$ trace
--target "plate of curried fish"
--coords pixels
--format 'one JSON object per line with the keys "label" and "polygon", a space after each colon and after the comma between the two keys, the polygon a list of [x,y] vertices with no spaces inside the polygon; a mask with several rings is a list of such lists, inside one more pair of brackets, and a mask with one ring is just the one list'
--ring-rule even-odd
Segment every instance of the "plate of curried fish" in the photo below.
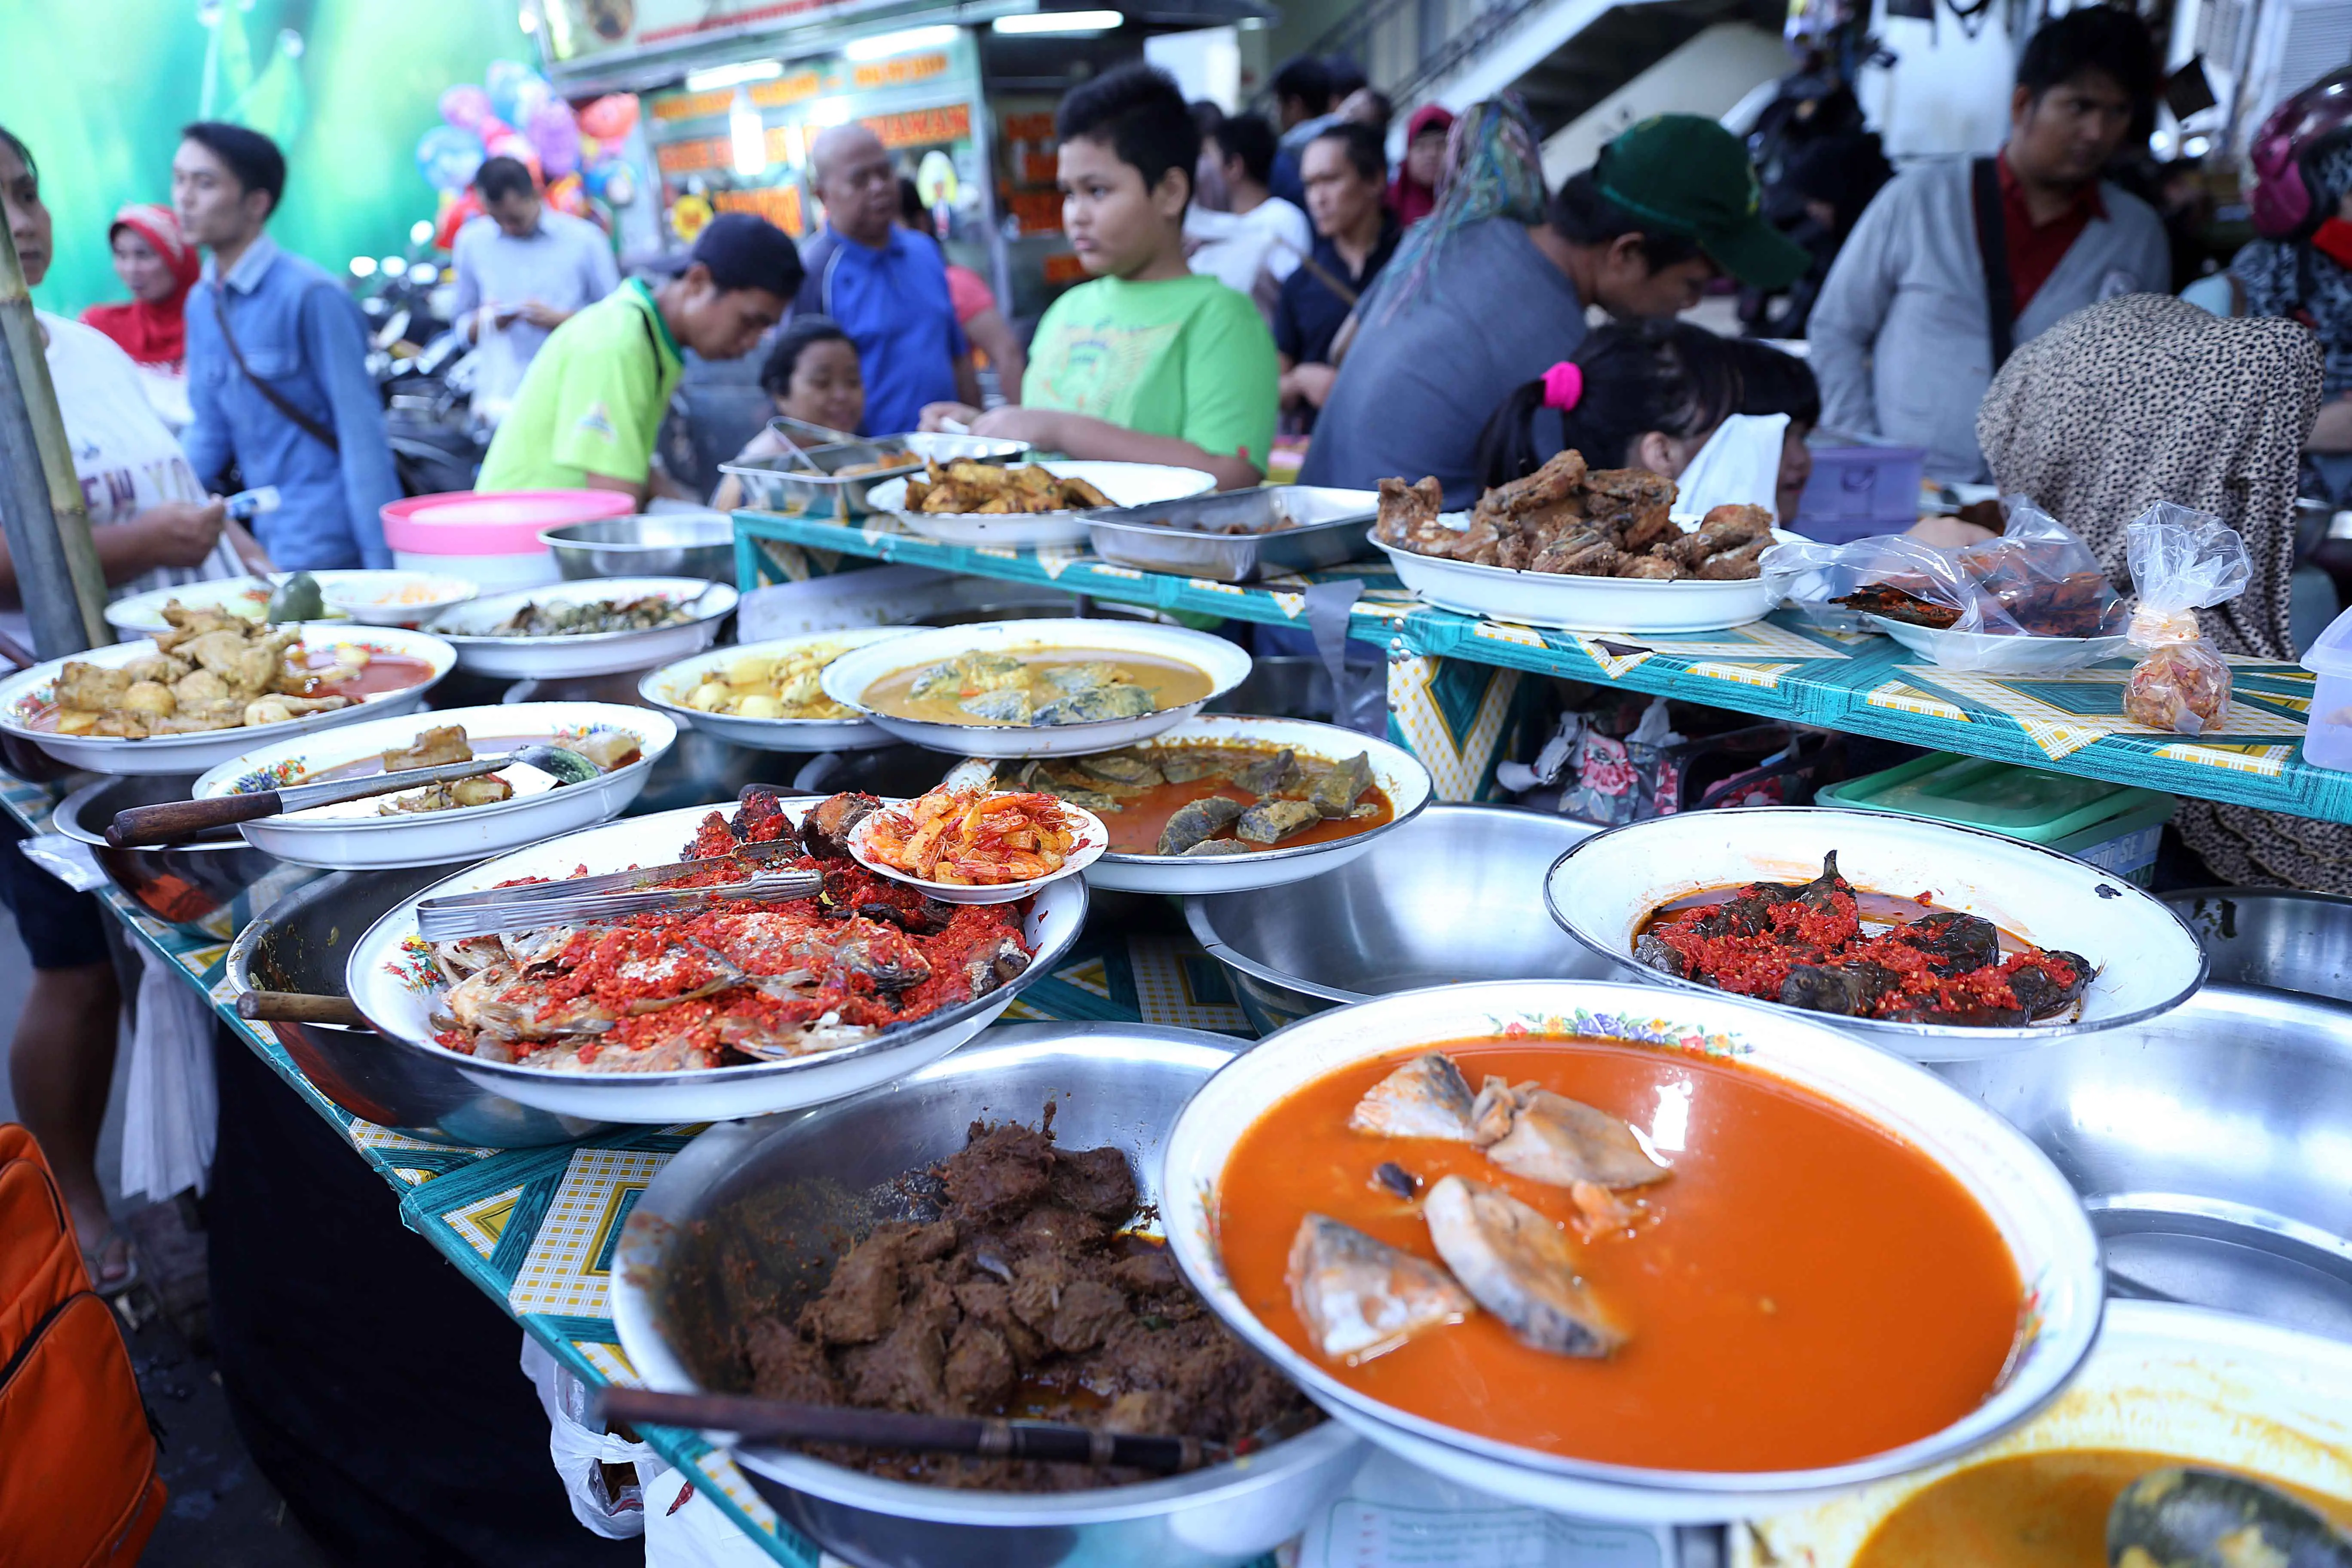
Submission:
{"label": "plate of curried fish", "polygon": [[653,766],[675,742],[677,728],[669,719],[639,707],[599,702],[540,702],[454,709],[362,723],[253,750],[211,769],[195,782],[191,795],[202,799],[465,762],[534,743],[567,748],[595,764],[598,777],[567,785],[526,762],[490,773],[396,794],[320,806],[239,825],[247,842],[291,863],[348,871],[458,862],[504,851],[615,817],[641,794]]}
{"label": "plate of curried fish", "polygon": [[2021,1133],[1935,1076],[1810,1016],[1712,996],[1596,981],[1517,981],[1424,988],[1317,1015],[1265,1038],[1204,1085],[1179,1117],[1163,1162],[1164,1221],[1177,1265],[1213,1310],[1336,1416],[1402,1458],[1478,1489],[1586,1518],[1694,1522],[1771,1513],[1960,1456],[2035,1413],[2074,1375],[2097,1335],[2104,1287],[2096,1237],[2061,1171]]}
{"label": "plate of curried fish", "polygon": [[2094,865],[2000,835],[1891,814],[1814,807],[1715,810],[1638,822],[1596,835],[1562,854],[1548,876],[1545,898],[1555,921],[1585,947],[1657,985],[1724,993],[1755,1004],[1811,1011],[1916,1060],[1955,1060],[2029,1049],[2060,1033],[2092,1031],[2141,1022],[2179,1005],[2203,983],[2207,962],[2194,936],[2169,909],[2131,883]]}
{"label": "plate of curried fish", "polygon": [[709,647],[740,597],[734,587],[699,578],[645,577],[583,579],[487,596],[444,611],[429,624],[457,649],[459,666],[476,674],[508,679],[556,679],[620,673],[662,665]]}
{"label": "plate of curried fish", "polygon": [[894,514],[913,532],[954,545],[1018,548],[1085,544],[1088,538],[1087,517],[1092,511],[1178,500],[1214,489],[1214,477],[1202,470],[1169,466],[1105,461],[1054,460],[1012,466],[960,458],[943,464],[932,459],[924,474],[876,485],[868,497],[875,510]]}
{"label": "plate of curried fish", "polygon": [[1251,668],[1250,656],[1234,643],[1195,630],[1125,621],[1060,619],[985,623],[920,631],[850,650],[832,661],[819,676],[822,691],[898,738],[929,749],[985,757],[1060,756],[1099,752],[1157,735],[1198,712],[1202,705],[1243,681]]}
{"label": "plate of curried fish", "polygon": [[[545,841],[462,870],[385,913],[354,944],[346,972],[348,992],[373,1028],[415,1050],[456,1055],[461,1071],[486,1089],[541,1110],[605,1121],[655,1123],[755,1116],[820,1102],[888,1080],[947,1054],[1003,1012],[1024,984],[1050,970],[1076,937],[1087,903],[1081,879],[1060,879],[1018,903],[953,907],[866,870],[848,856],[848,835],[884,802],[866,795],[786,802],[756,791],[730,813],[698,807],[628,819]],[[430,944],[419,933],[416,902],[619,872],[647,891],[705,890],[666,908]],[[722,889],[777,870],[821,872],[821,896],[730,899]]]}
{"label": "plate of curried fish", "polygon": [[950,784],[994,778],[996,787],[1045,793],[1094,814],[1108,833],[1108,849],[1085,873],[1096,888],[1173,894],[1224,893],[1283,885],[1338,868],[1370,851],[1379,837],[1418,816],[1433,793],[1427,769],[1404,748],[1329,724],[1251,716],[1199,715],[1144,742],[1105,752],[1063,758],[1019,760],[969,759],[949,773]]}
{"label": "plate of curried fish", "polygon": [[1687,531],[1671,516],[1677,491],[1675,482],[1640,469],[1589,470],[1580,453],[1564,451],[1534,473],[1487,491],[1469,513],[1446,512],[1436,481],[1381,480],[1379,516],[1369,540],[1387,555],[1403,584],[1426,602],[1461,613],[1559,629],[1654,635],[1727,628],[1762,618],[1772,599],[1760,580],[1759,556],[1783,535],[1768,511],[1755,506],[1719,506]]}
{"label": "plate of curried fish", "polygon": [[369,719],[414,711],[456,661],[448,644],[438,637],[403,629],[308,623],[277,627],[221,609],[189,609],[169,606],[170,630],[40,664],[0,681],[0,727],[71,766],[106,773],[191,773],[202,772],[260,744]]}

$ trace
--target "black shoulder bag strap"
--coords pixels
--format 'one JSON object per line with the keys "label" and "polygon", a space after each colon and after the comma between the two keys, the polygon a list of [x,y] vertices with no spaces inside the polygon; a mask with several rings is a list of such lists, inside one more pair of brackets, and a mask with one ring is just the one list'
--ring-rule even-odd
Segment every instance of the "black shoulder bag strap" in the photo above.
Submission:
{"label": "black shoulder bag strap", "polygon": [[1976,233],[1985,278],[1993,371],[1997,375],[2015,348],[2016,311],[2012,281],[2008,265],[2002,201],[1995,159],[1978,158],[1972,163],[1972,187]]}
{"label": "black shoulder bag strap", "polygon": [[277,411],[340,458],[340,446],[335,433],[299,408],[248,366],[229,326],[224,301],[225,282],[215,282],[212,300],[216,321],[225,343],[240,372]]}

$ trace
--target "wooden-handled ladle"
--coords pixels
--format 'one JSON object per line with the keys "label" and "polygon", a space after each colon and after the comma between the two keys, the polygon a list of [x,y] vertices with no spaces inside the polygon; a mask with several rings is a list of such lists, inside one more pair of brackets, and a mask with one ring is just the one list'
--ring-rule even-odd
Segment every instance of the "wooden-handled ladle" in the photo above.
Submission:
{"label": "wooden-handled ladle", "polygon": [[108,843],[118,849],[177,843],[205,830],[400,791],[476,777],[524,763],[553,776],[560,785],[583,783],[599,775],[597,764],[581,753],[555,746],[525,744],[506,752],[478,756],[468,761],[340,780],[127,808],[118,813],[105,834]]}

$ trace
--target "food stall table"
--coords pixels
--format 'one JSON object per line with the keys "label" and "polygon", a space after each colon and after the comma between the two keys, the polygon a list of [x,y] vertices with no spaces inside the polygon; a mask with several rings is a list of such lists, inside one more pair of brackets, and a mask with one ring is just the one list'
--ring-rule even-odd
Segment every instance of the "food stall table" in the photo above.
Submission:
{"label": "food stall table", "polygon": [[[593,1387],[634,1381],[605,1300],[610,1262],[623,1226],[650,1179],[699,1130],[698,1124],[618,1131],[574,1142],[509,1151],[451,1148],[405,1137],[345,1111],[311,1083],[268,1026],[240,1018],[229,1005],[225,963],[235,931],[321,874],[282,865],[196,928],[167,924],[110,885],[95,895],[141,949],[199,990],[226,1027],[337,1131],[388,1185],[404,1225],[425,1237],[564,1365]],[[1131,906],[1142,918],[1094,924],[1052,974],[1029,984],[1002,1022],[1123,1020],[1246,1035],[1251,1032],[1220,968],[1156,903]],[[779,1563],[815,1568],[821,1551],[775,1516],[725,1454],[682,1431],[649,1428],[644,1437]],[[32,834],[46,833],[61,792],[0,773],[0,807]]]}
{"label": "food stall table", "polygon": [[2352,822],[2352,774],[2308,765],[2300,750],[2315,678],[2298,665],[2231,656],[2235,686],[2224,726],[2197,739],[2147,730],[2121,717],[2126,661],[2060,676],[1995,676],[1937,668],[1885,637],[1824,632],[1787,609],[1744,627],[1658,637],[1541,630],[1466,616],[1419,603],[1379,561],[1241,585],[1144,572],[1107,563],[1080,548],[1000,549],[949,545],[908,532],[887,517],[852,524],[766,512],[736,512],[739,582],[745,592],[825,569],[827,553],[927,566],[1170,610],[1306,628],[1309,591],[1324,584],[1361,583],[1349,612],[1349,635],[1386,648],[1391,735],[1429,765],[1441,799],[1476,800],[1486,793],[1514,702],[1528,674],[1614,686],[1769,718],[2155,790],[2339,822]]}

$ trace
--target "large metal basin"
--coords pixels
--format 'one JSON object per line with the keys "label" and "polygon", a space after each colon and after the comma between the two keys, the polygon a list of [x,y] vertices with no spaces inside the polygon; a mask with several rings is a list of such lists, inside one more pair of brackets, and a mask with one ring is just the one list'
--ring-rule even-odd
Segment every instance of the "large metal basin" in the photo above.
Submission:
{"label": "large metal basin", "polygon": [[572,524],[546,531],[538,537],[550,548],[564,580],[667,576],[698,578],[732,584],[736,577],[732,520],[723,512],[647,513]]}
{"label": "large metal basin", "polygon": [[[975,1119],[1034,1121],[1051,1100],[1056,1140],[1070,1149],[1115,1144],[1128,1153],[1144,1204],[1159,1205],[1162,1144],[1181,1108],[1241,1043],[1226,1037],[1141,1025],[1010,1026],[904,1079],[803,1112],[714,1126],[665,1166],[630,1212],[612,1269],[612,1307],[625,1354],[653,1388],[740,1392],[746,1384],[733,1334],[751,1313],[796,1311],[841,1251],[880,1222],[920,1212],[906,1176],[961,1151]],[[1070,1564],[1200,1568],[1248,1562],[1293,1536],[1355,1472],[1365,1447],[1345,1426],[1329,1421],[1241,1460],[1139,1485],[1052,1494],[959,1491],[872,1477],[774,1447],[737,1447],[737,1464],[785,1521],[859,1568],[1047,1568]]]}
{"label": "large metal basin", "polygon": [[1433,804],[1369,855],[1330,873],[1278,888],[1186,899],[1186,917],[1195,939],[1225,966],[1244,1012],[1262,1036],[1314,1013],[1396,992],[1471,981],[1552,978],[1611,978],[1614,967],[1571,940],[1549,916],[1543,900],[1544,877],[1553,859],[1598,829],[1552,815],[1501,806]]}
{"label": "large metal basin", "polygon": [[2161,1018],[2109,1031],[2059,1037],[2031,1052],[1936,1066],[1934,1070],[2027,1133],[2083,1194],[2106,1256],[2112,1294],[2181,1301],[2262,1317],[2297,1329],[2352,1341],[2352,1005],[2255,987],[2214,983]]}
{"label": "large metal basin", "polygon": [[2269,888],[2209,888],[2174,891],[2159,896],[2191,929],[2208,956],[2210,981],[2271,987],[2352,1002],[2352,899],[2323,893]]}
{"label": "large metal basin", "polygon": [[205,932],[203,923],[281,864],[277,858],[245,842],[233,829],[208,837],[208,841],[124,849],[108,844],[103,836],[118,812],[131,807],[186,800],[191,794],[195,775],[141,774],[102,778],[78,788],[60,802],[50,819],[54,830],[88,846],[97,864],[119,888],[155,919],[217,942],[218,932]]}
{"label": "large metal basin", "polygon": [[[569,1142],[603,1131],[610,1124],[541,1111],[480,1089],[458,1073],[454,1055],[442,1059],[394,1044],[367,1027],[278,1022],[268,1025],[310,1081],[343,1110],[421,1142],[447,1146],[495,1148],[525,1147]],[[385,910],[449,874],[447,866],[327,874],[287,898],[241,929],[226,958],[227,977],[233,991],[272,990],[344,997],[349,945]]]}

